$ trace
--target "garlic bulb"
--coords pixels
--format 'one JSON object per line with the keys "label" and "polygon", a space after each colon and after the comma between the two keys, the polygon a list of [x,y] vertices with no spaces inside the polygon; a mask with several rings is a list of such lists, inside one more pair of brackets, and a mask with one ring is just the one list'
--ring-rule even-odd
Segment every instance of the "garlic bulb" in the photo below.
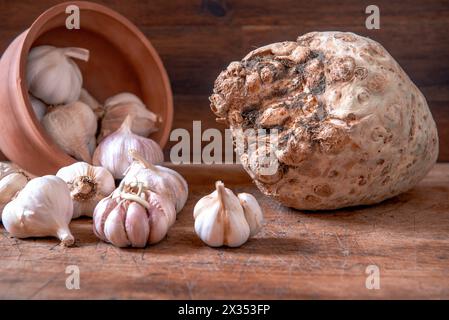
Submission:
{"label": "garlic bulb", "polygon": [[238,198],[230,189],[226,188],[221,181],[216,181],[216,190],[212,193],[200,199],[194,208],[195,231],[202,241],[208,245],[214,247],[224,246],[237,247],[245,243],[249,237],[257,233],[260,229],[262,221],[262,212],[255,198],[247,194],[240,194]]}
{"label": "garlic bulb", "polygon": [[86,89],[82,88],[81,91],[80,95],[79,100],[89,106],[98,118],[102,118],[104,114],[104,108]]}
{"label": "garlic bulb", "polygon": [[116,179],[122,179],[125,172],[131,163],[132,159],[127,150],[135,149],[142,155],[144,159],[151,163],[158,163],[163,162],[163,152],[159,145],[153,140],[133,134],[131,130],[131,125],[133,117],[134,116],[128,115],[119,129],[104,139],[97,147],[94,153],[93,160],[93,164],[97,166],[101,166],[109,170]]}
{"label": "garlic bulb", "polygon": [[96,133],[97,127],[97,122],[96,117],[92,110],[84,103],[77,101],[70,104],[56,107],[46,114],[42,122],[42,124],[48,133],[58,146],[68,154],[79,160],[91,163],[91,154],[89,150],[89,145]]}
{"label": "garlic bulb", "polygon": [[43,102],[36,98],[30,95],[30,101],[35,115],[39,121],[40,122],[43,118],[44,117],[47,110],[47,107]]}
{"label": "garlic bulb", "polygon": [[83,215],[92,217],[95,207],[100,200],[110,195],[115,190],[115,182],[113,176],[105,169],[101,167],[96,167],[84,162],[78,162],[60,169],[56,175],[65,181],[68,185],[73,202],[74,208],[72,219],[77,218]]}
{"label": "garlic bulb", "polygon": [[134,117],[131,127],[132,132],[143,137],[147,137],[152,133],[158,130],[157,127],[157,123],[159,119],[157,115],[147,109],[143,102],[139,98],[133,94],[124,92],[126,93],[121,93],[110,98],[105,101],[105,113],[101,123],[101,131],[98,139],[100,141],[110,134],[117,130],[121,125],[128,114],[134,116]]}
{"label": "garlic bulb", "polygon": [[27,183],[30,179],[30,175],[26,173],[22,170],[15,166],[8,163],[0,163],[0,220],[1,222],[2,214],[3,210],[7,203],[9,203],[17,193],[24,188]]}
{"label": "garlic bulb", "polygon": [[39,237],[54,236],[60,239],[62,245],[71,246],[74,242],[74,238],[70,231],[68,226],[72,217],[73,211],[73,205],[69,190],[65,182],[61,179],[55,176],[45,176],[33,179],[18,193],[17,197],[5,206],[3,213],[3,224],[7,231],[13,236],[18,238]]}
{"label": "garlic bulb", "polygon": [[140,184],[136,186],[121,185],[113,194],[99,202],[95,209],[93,219],[93,228],[95,235],[104,241],[119,247],[144,247],[148,244],[153,244],[162,240],[166,235],[169,229],[174,223],[176,219],[176,213],[173,203],[165,196],[154,192]]}
{"label": "garlic bulb", "polygon": [[27,70],[27,80],[29,91],[36,97],[40,99],[49,105],[69,104],[75,101],[79,98],[83,81],[79,67],[71,58],[85,61],[89,61],[89,51],[81,48],[58,48],[46,45],[33,48],[28,55]]}
{"label": "garlic bulb", "polygon": [[177,172],[171,169],[162,166],[154,165],[145,160],[140,153],[135,150],[129,150],[129,153],[134,160],[126,172],[121,184],[130,185],[136,185],[140,183],[144,186],[159,193],[167,195],[175,205],[176,212],[179,213],[186,203],[188,196],[188,185],[184,178]]}

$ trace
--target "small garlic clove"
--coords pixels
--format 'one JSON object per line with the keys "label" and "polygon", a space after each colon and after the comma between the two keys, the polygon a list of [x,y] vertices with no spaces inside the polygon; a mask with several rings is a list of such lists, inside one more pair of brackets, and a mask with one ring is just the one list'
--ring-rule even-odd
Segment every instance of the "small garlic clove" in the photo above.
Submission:
{"label": "small garlic clove", "polygon": [[244,214],[244,212],[239,200],[231,190],[224,187],[224,184],[220,181],[216,181],[216,190],[211,194],[200,199],[194,208],[195,230],[200,239],[208,245],[214,247],[224,246],[235,247],[240,246],[246,242],[250,235],[250,228]]}
{"label": "small garlic clove", "polygon": [[238,196],[241,205],[242,205],[245,216],[250,228],[250,235],[251,237],[257,234],[261,230],[263,223],[263,213],[261,208],[256,199],[253,195],[246,193],[239,193]]}
{"label": "small garlic clove", "polygon": [[34,96],[40,99],[49,105],[55,105],[68,104],[74,102],[79,98],[83,81],[81,72],[78,66],[71,58],[84,61],[89,61],[89,51],[82,48],[58,48],[51,46],[39,46],[33,48],[30,52],[28,56],[26,77],[29,90]]}
{"label": "small garlic clove", "polygon": [[1,221],[3,209],[13,198],[19,191],[23,189],[29,180],[28,176],[22,172],[15,172],[10,174],[0,179],[0,221]]}
{"label": "small garlic clove", "polygon": [[99,202],[95,208],[93,216],[93,230],[95,235],[103,241],[108,241],[104,232],[104,228],[106,220],[111,212],[117,205],[118,203],[116,198],[108,197],[103,199]]}
{"label": "small garlic clove", "polygon": [[130,202],[126,215],[125,227],[128,239],[133,247],[145,247],[149,236],[150,230],[149,223],[149,219],[145,208],[139,204],[134,202]]}
{"label": "small garlic clove", "polygon": [[148,198],[148,202],[151,208],[149,212],[150,216],[150,232],[148,242],[152,244],[160,242],[166,235],[169,229],[174,223],[176,219],[176,213],[173,204],[167,199],[150,191]]}
{"label": "small garlic clove", "polygon": [[106,239],[114,245],[118,247],[126,247],[130,245],[130,242],[127,236],[124,223],[126,214],[126,209],[123,200],[111,211],[106,220],[104,226],[104,232]]}
{"label": "small garlic clove", "polygon": [[132,162],[132,157],[128,154],[128,150],[134,149],[138,151],[147,162],[152,163],[158,163],[163,162],[163,153],[161,147],[153,140],[133,134],[130,128],[133,117],[129,115],[118,130],[105,138],[97,147],[94,153],[93,160],[93,164],[97,166],[101,166],[105,168],[113,174],[114,178],[119,179],[123,179],[128,168]]}
{"label": "small garlic clove", "polygon": [[2,218],[4,227],[13,236],[18,238],[39,237],[53,236],[58,237],[63,245],[70,245],[74,243],[74,239],[71,234],[68,226],[73,214],[73,205],[69,190],[65,182],[61,179],[55,176],[45,176],[33,179],[17,194],[19,195],[5,206]]}
{"label": "small garlic clove", "polygon": [[78,101],[70,104],[56,107],[46,114],[42,121],[42,124],[55,143],[64,151],[68,154],[75,157],[76,159],[91,163],[91,155],[89,149],[89,144],[96,133],[97,127],[97,122],[96,117],[92,110],[84,103]]}

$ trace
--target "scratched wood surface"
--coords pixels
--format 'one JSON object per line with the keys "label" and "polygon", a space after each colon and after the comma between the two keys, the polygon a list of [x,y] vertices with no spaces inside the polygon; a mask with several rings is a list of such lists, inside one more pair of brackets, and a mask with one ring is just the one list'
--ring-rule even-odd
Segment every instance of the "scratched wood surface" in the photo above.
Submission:
{"label": "scratched wood surface", "polygon": [[[260,194],[250,182],[239,166],[213,166],[206,168],[202,166],[177,167],[188,180],[191,190],[189,201],[165,240],[156,245],[143,249],[119,249],[97,240],[91,230],[91,221],[87,219],[74,221],[70,226],[77,240],[74,248],[61,248],[55,239],[18,240],[8,237],[2,226],[0,230],[0,298],[65,299],[103,299],[294,299],[299,298],[386,299],[449,298],[449,164],[438,164],[418,186],[406,193],[375,206],[317,213],[295,211],[281,206]],[[213,249],[206,246],[194,235],[192,209],[197,200],[211,190],[215,178],[222,179],[237,192],[254,192],[265,212],[266,222],[262,232],[238,249]],[[66,277],[65,270],[68,265],[77,265],[80,270],[80,290],[68,290],[65,285]],[[366,267],[374,264],[380,269],[380,290],[366,290]]]}
{"label": "scratched wood surface", "polygon": [[[297,35],[316,30],[333,30],[352,31],[377,40],[391,53],[426,96],[440,132],[440,161],[449,161],[449,33],[449,0],[406,0],[400,1],[378,0],[374,3],[379,6],[381,14],[380,30],[366,30],[365,25],[365,9],[373,1],[359,0],[331,1],[327,0],[197,0],[97,0],[122,14],[137,25],[157,49],[168,71],[175,97],[175,127],[191,129],[193,120],[202,120],[204,126],[211,125],[224,129],[214,123],[214,117],[208,107],[208,96],[211,92],[215,78],[231,61],[240,59],[256,47],[274,42],[296,39]],[[0,0],[0,53],[4,51],[9,43],[32,23],[37,16],[50,7],[62,1],[58,0]],[[173,143],[167,146],[167,151]]]}

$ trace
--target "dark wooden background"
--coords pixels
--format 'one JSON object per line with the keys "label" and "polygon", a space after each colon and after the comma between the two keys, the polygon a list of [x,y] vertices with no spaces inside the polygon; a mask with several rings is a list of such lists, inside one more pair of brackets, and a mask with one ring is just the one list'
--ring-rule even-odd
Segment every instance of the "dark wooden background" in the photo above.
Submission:
{"label": "dark wooden background", "polygon": [[[369,30],[365,29],[365,9],[372,1],[250,0],[121,0],[104,0],[98,1],[121,13],[135,23],[147,36],[158,51],[169,73],[175,97],[175,115],[174,128],[181,127],[191,129],[193,120],[202,120],[202,128],[217,127],[223,129],[221,125],[216,124],[209,109],[208,96],[211,92],[215,78],[231,61],[240,59],[249,51],[259,46],[273,42],[296,39],[298,35],[315,30],[333,30],[352,31],[372,38],[380,42],[397,60],[426,96],[439,129],[440,143],[440,161],[449,161],[449,1],[440,0],[430,1],[407,0],[409,1],[375,0],[381,11],[381,30]],[[50,0],[38,0],[12,1],[0,0],[0,48],[2,52],[14,37],[29,26],[39,14],[60,1]]]}

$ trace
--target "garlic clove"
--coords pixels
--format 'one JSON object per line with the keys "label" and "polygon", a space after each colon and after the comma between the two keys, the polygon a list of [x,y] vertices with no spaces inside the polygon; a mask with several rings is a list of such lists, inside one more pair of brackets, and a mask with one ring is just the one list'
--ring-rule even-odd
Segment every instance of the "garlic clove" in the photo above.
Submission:
{"label": "garlic clove", "polygon": [[159,117],[148,109],[138,97],[130,93],[121,93],[106,100],[105,105],[105,114],[101,123],[101,130],[98,141],[102,140],[107,136],[118,129],[128,115],[134,116],[131,127],[132,132],[143,137],[147,137],[152,133],[158,130],[156,125],[159,121]]}
{"label": "garlic clove", "polygon": [[80,94],[79,101],[84,103],[90,107],[95,114],[97,118],[98,119],[103,117],[104,113],[104,108],[86,89],[82,88]]}
{"label": "garlic clove", "polygon": [[95,235],[103,241],[107,241],[106,234],[105,236],[104,230],[105,222],[111,212],[118,204],[118,200],[110,196],[103,199],[99,202],[95,208],[93,216],[93,230]]}
{"label": "garlic clove", "polygon": [[33,179],[17,194],[19,195],[5,206],[3,213],[3,224],[6,229],[12,236],[20,238],[54,236],[60,239],[62,244],[68,246],[74,244],[74,239],[68,227],[73,213],[73,205],[69,190],[63,180],[55,176],[45,176]]}
{"label": "garlic clove", "polygon": [[134,202],[131,202],[128,207],[125,224],[126,233],[133,247],[145,247],[150,232],[149,219],[147,215],[146,209],[139,204]]}
{"label": "garlic clove", "polygon": [[74,211],[73,218],[77,218],[83,215],[92,217],[94,209],[98,202],[102,199],[110,195],[115,190],[115,182],[111,173],[102,167],[96,167],[84,162],[79,162],[60,169],[56,175],[64,180],[68,184],[74,204]]}
{"label": "garlic clove", "polygon": [[110,171],[116,179],[123,179],[125,172],[132,162],[132,157],[128,154],[128,150],[135,149],[141,154],[144,159],[150,163],[158,163],[163,162],[163,152],[159,145],[153,140],[133,134],[131,130],[131,124],[134,116],[129,115],[118,130],[105,138],[97,147],[94,153],[93,160],[94,165],[103,167]]}
{"label": "garlic clove", "polygon": [[130,245],[125,228],[125,224],[124,223],[126,214],[126,210],[124,202],[125,201],[121,201],[110,213],[107,218],[104,225],[104,233],[109,242],[118,247],[126,247]]}
{"label": "garlic clove", "polygon": [[245,216],[250,228],[250,237],[254,236],[261,230],[263,223],[263,213],[261,208],[256,199],[253,195],[246,193],[240,193],[236,196],[238,196],[239,200],[244,212]]}
{"label": "garlic clove", "polygon": [[96,117],[92,110],[84,103],[77,101],[68,105],[60,106],[54,108],[46,114],[42,121],[42,124],[52,139],[63,151],[79,160],[91,163],[91,155],[89,149],[89,144],[96,133],[97,127],[97,122]]}
{"label": "garlic clove", "polygon": [[150,232],[148,240],[149,244],[153,244],[161,241],[166,235],[169,229],[174,223],[176,219],[176,213],[173,205],[168,199],[153,192],[149,192],[148,197],[148,202],[151,209],[150,214]]}
{"label": "garlic clove", "polygon": [[194,208],[195,230],[201,240],[210,246],[215,247],[223,246],[236,247],[240,246],[246,242],[250,235],[250,227],[245,217],[244,212],[239,200],[230,189],[224,187],[224,184],[220,181],[216,181],[216,190],[211,194],[200,199]]}
{"label": "garlic clove", "polygon": [[58,48],[51,46],[39,46],[32,49],[28,55],[27,68],[27,80],[29,91],[36,97],[40,99],[49,105],[69,104],[79,99],[83,80],[79,67],[71,58],[84,61],[89,61],[89,51],[82,48]]}
{"label": "garlic clove", "polygon": [[47,110],[47,107],[43,102],[36,98],[30,95],[30,100],[34,113],[36,117],[39,121],[40,122],[43,118],[44,117]]}

